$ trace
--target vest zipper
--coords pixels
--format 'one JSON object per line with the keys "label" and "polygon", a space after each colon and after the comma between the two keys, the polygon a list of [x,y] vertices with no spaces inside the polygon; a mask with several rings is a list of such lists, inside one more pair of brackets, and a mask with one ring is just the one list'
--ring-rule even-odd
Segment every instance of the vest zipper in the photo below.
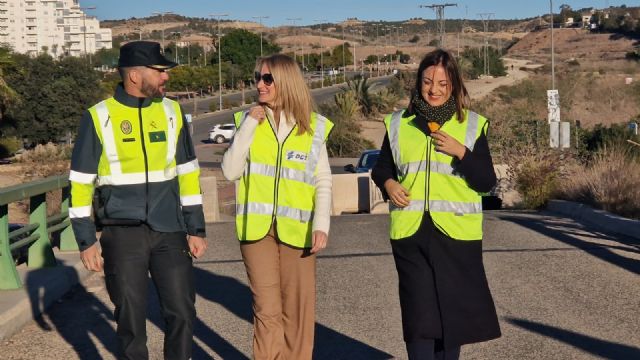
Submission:
{"label": "vest zipper", "polygon": [[427,174],[425,190],[425,208],[429,213],[431,220],[435,227],[448,237],[451,238],[451,237],[445,229],[437,223],[433,216],[430,213],[429,201],[430,189],[430,175],[431,171],[430,169],[432,146],[433,138],[427,136],[429,140],[427,146],[428,146],[427,163]]}
{"label": "vest zipper", "polygon": [[139,99],[138,108],[139,119],[141,140],[142,152],[144,161],[145,169],[145,223],[149,222],[148,221],[149,203],[149,185],[148,162],[144,134],[142,112],[142,104],[145,99]]}
{"label": "vest zipper", "polygon": [[281,144],[278,138],[278,132],[274,128],[272,123],[267,114],[265,114],[278,144],[278,149],[276,163],[276,170],[274,186],[274,199],[273,203],[274,207],[272,215],[272,223],[275,221],[276,217],[278,201],[280,171],[281,169],[282,151],[285,143],[295,128],[295,125],[289,133],[285,138]]}

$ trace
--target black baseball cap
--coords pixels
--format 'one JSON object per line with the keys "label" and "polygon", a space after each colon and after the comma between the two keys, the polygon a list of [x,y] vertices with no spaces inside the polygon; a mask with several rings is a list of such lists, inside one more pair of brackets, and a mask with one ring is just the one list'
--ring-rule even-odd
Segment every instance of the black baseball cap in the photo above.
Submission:
{"label": "black baseball cap", "polygon": [[123,45],[120,49],[120,54],[118,63],[118,67],[122,68],[122,67],[145,66],[161,70],[169,69],[177,66],[177,64],[165,58],[161,53],[159,43],[150,41],[133,41]]}

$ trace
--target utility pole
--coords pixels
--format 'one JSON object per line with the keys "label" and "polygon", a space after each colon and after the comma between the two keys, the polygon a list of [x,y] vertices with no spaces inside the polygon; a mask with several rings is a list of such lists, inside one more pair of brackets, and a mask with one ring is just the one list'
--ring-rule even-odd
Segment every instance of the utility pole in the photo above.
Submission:
{"label": "utility pole", "polygon": [[[321,49],[321,78],[322,76],[321,83],[321,88],[325,87],[324,86],[324,74],[323,55],[324,49],[323,45],[322,26],[321,27],[320,47]],[[324,23],[328,21],[325,19],[316,19],[313,21],[320,23],[320,26],[323,22]],[[354,52],[354,60],[355,58],[355,50]]]}
{"label": "utility pole", "polygon": [[88,7],[78,7],[78,9],[82,12],[83,26],[83,36],[84,52],[84,56],[89,58],[89,64],[93,63],[92,62],[91,56],[89,55],[87,51],[86,28],[86,15],[85,11],[90,10],[95,10],[97,6],[90,6]]}
{"label": "utility pole", "polygon": [[219,106],[218,111],[222,110],[222,87],[221,64],[221,42],[222,36],[220,32],[220,18],[223,17],[228,16],[228,14],[209,14],[210,18],[211,17],[217,18],[217,26],[218,48],[218,58],[219,92]]}
{"label": "utility pole", "polygon": [[551,0],[549,1],[550,5],[550,20],[551,42],[551,59],[552,81],[552,90],[555,90],[555,71],[554,50],[554,32],[553,28],[554,28],[553,6],[553,1]]}
{"label": "utility pole", "polygon": [[436,11],[438,21],[439,43],[439,48],[444,48],[445,32],[445,28],[444,7],[455,6],[457,7],[457,3],[448,3],[444,4],[421,5],[418,7],[423,8],[430,8]]}
{"label": "utility pole", "polygon": [[268,16],[254,16],[251,18],[258,19],[259,19],[260,25],[261,26],[260,31],[260,57],[263,57],[263,28],[262,21],[263,19],[267,19],[270,17]]}
{"label": "utility pole", "polygon": [[[297,18],[287,18],[288,21],[292,21],[292,28],[294,36],[294,39],[296,34],[295,26],[295,22],[298,21],[303,20],[299,17]],[[296,47],[294,42],[293,46],[294,60],[297,64],[296,50]]]}
{"label": "utility pole", "polygon": [[483,29],[485,37],[483,62],[484,60],[484,75],[489,75],[490,71],[489,72],[488,51],[488,31],[489,21],[491,17],[495,15],[494,13],[478,13],[478,16],[480,16],[483,23]]}
{"label": "utility pole", "polygon": [[162,30],[161,28],[162,44],[161,42],[162,53],[164,54],[165,45],[164,30],[164,16],[169,14],[173,14],[173,12],[169,11],[165,11],[167,12],[154,12],[151,14],[155,15],[159,15],[161,16]]}

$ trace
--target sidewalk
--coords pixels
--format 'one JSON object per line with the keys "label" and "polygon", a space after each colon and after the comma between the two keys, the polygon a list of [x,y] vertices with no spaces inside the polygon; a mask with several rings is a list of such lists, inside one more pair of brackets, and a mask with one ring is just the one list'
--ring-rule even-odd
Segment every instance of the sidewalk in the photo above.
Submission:
{"label": "sidewalk", "polygon": [[[77,252],[61,252],[54,250],[55,255],[60,265],[54,268],[50,268],[30,270],[23,264],[17,268],[24,284],[23,289],[0,291],[0,341],[7,339],[17,332],[31,321],[35,319],[53,303],[57,301],[75,285],[81,283],[92,274],[85,270],[80,260]],[[612,232],[640,240],[640,221],[621,218],[603,211],[591,209],[584,205],[563,201],[553,200],[547,210],[565,217],[585,222],[605,232]]]}
{"label": "sidewalk", "polygon": [[72,287],[86,279],[91,273],[85,270],[77,252],[61,252],[54,248],[54,253],[59,265],[52,268],[30,269],[24,263],[17,268],[24,287],[14,290],[0,290],[0,341],[5,339],[17,332],[26,324],[35,319],[53,303],[66,294]]}

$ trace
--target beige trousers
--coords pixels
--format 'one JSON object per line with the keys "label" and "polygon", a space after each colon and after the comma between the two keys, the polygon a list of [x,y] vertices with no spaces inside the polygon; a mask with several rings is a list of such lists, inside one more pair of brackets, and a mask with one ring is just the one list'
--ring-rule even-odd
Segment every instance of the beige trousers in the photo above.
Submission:
{"label": "beige trousers", "polygon": [[296,249],[279,242],[273,226],[268,235],[259,241],[241,244],[241,251],[253,296],[254,328],[253,347],[255,360],[311,360],[313,351],[315,318],[315,279],[316,259],[315,255],[310,255],[308,250]]}

